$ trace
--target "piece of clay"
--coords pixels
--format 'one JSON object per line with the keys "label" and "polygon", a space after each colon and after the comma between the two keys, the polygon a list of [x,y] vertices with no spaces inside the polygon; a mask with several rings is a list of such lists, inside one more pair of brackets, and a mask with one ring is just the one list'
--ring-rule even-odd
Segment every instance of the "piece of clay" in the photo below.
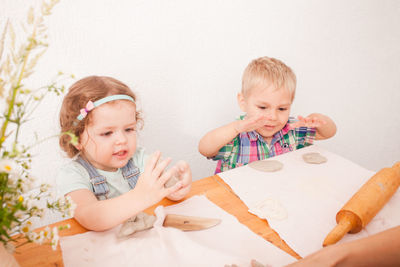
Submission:
{"label": "piece of clay", "polygon": [[321,164],[327,162],[327,158],[323,156],[319,153],[315,152],[310,152],[312,153],[307,153],[302,156],[304,161],[307,163],[314,164]]}
{"label": "piece of clay", "polygon": [[254,214],[261,218],[270,219],[282,220],[286,219],[288,215],[286,210],[281,204],[278,200],[269,198],[268,198],[255,205],[253,208],[249,209],[249,212]]}
{"label": "piece of clay", "polygon": [[276,160],[261,160],[259,161],[255,161],[248,164],[248,166],[256,170],[262,171],[265,172],[273,172],[281,170],[283,168],[283,164],[280,162]]}
{"label": "piece of clay", "polygon": [[179,178],[178,178],[174,175],[172,175],[172,176],[164,185],[165,188],[168,188],[174,186],[178,181],[179,183]]}
{"label": "piece of clay", "polygon": [[[180,180],[175,173],[171,176],[171,177],[164,185],[165,188],[168,188],[173,186]],[[163,158],[161,157],[160,157],[157,163],[157,166],[161,161],[162,163]]]}
{"label": "piece of clay", "polygon": [[130,218],[126,221],[125,221],[117,235],[120,238],[129,236],[136,232],[137,232],[151,228],[156,220],[156,216],[150,215],[144,212],[141,212],[137,214],[137,215]]}
{"label": "piece of clay", "polygon": [[265,265],[261,263],[256,260],[252,259],[251,262],[251,267],[270,267],[272,266],[267,264]]}

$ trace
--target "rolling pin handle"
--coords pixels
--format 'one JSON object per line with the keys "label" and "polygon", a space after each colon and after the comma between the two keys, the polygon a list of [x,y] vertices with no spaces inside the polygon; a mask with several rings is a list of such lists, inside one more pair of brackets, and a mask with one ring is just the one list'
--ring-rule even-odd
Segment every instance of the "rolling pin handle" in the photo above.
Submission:
{"label": "rolling pin handle", "polygon": [[323,247],[334,244],[343,238],[343,236],[352,230],[357,227],[357,216],[354,214],[350,212],[344,212],[340,214],[339,218],[338,223],[335,228],[331,231],[325,239],[323,243]]}
{"label": "rolling pin handle", "polygon": [[328,235],[325,239],[323,243],[323,247],[334,244],[339,241],[342,237],[352,229],[352,224],[348,221],[341,221],[340,223],[336,225],[336,226]]}

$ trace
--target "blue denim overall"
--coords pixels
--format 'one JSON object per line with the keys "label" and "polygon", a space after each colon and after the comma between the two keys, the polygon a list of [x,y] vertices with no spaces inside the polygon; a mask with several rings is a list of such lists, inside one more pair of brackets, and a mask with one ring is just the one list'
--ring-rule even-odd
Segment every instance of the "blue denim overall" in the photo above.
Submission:
{"label": "blue denim overall", "polygon": [[[93,191],[98,200],[108,199],[109,187],[107,183],[106,178],[98,173],[98,172],[90,163],[85,160],[80,156],[75,161],[79,163],[88,171],[90,177],[90,181],[92,185]],[[140,171],[138,167],[134,166],[132,158],[131,158],[125,166],[121,168],[122,174],[125,179],[128,182],[131,189],[135,187],[140,174]]]}

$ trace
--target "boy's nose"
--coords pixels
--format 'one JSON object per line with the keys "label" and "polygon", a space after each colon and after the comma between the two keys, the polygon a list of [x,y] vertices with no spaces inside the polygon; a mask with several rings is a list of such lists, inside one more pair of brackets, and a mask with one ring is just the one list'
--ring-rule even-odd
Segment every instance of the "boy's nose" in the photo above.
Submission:
{"label": "boy's nose", "polygon": [[267,111],[267,118],[269,118],[271,120],[276,120],[277,118],[277,114],[275,110],[270,109],[270,110]]}

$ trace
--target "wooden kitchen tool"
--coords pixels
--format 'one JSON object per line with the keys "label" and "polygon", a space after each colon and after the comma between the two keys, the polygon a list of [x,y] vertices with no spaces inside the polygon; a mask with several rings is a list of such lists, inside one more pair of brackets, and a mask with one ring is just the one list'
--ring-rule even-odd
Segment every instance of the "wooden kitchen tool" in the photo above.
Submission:
{"label": "wooden kitchen tool", "polygon": [[400,162],[398,162],[390,168],[383,168],[368,180],[358,191],[342,208],[337,214],[336,217],[337,226],[330,232],[323,242],[323,246],[325,246],[333,244],[340,240],[346,233],[357,233],[368,224],[379,211],[388,201],[396,191],[400,185]]}
{"label": "wooden kitchen tool", "polygon": [[187,216],[172,214],[167,214],[164,220],[163,225],[163,226],[168,227],[172,227],[177,228],[183,231],[189,231],[206,229],[214,226],[220,223],[221,221],[220,219],[216,219],[200,217]]}

